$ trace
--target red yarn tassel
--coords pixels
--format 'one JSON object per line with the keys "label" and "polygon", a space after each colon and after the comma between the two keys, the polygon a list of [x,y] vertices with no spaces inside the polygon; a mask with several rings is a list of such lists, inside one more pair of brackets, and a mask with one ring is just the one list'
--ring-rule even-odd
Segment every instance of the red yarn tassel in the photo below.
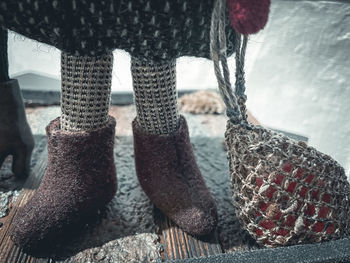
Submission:
{"label": "red yarn tassel", "polygon": [[266,24],[268,20],[268,16],[270,8],[271,0],[229,0],[228,5],[229,3],[229,8],[230,18],[231,24],[235,30],[244,35],[252,34],[256,33],[262,29],[263,29]]}

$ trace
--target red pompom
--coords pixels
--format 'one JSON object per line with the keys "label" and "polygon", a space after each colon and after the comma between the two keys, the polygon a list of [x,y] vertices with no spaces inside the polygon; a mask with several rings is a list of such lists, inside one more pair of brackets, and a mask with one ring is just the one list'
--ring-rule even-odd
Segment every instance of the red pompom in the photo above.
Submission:
{"label": "red pompom", "polygon": [[233,28],[240,33],[245,35],[257,33],[259,30],[263,29],[267,22],[270,8],[271,0],[229,0],[228,4],[229,4],[230,21]]}

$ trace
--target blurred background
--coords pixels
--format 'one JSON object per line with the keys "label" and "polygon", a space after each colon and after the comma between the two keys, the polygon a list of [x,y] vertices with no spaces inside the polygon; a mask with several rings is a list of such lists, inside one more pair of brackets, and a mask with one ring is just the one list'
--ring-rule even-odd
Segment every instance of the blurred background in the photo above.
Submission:
{"label": "blurred background", "polygon": [[[309,139],[309,144],[330,155],[343,165],[350,179],[350,4],[348,0],[309,1],[297,0],[272,0],[272,8],[268,25],[262,32],[251,37],[248,49],[246,67],[248,108],[254,117],[265,126],[305,136]],[[9,38],[10,73],[13,78],[19,78],[22,90],[46,92],[60,92],[60,52],[54,48],[25,38],[11,32]],[[184,57],[177,60],[177,81],[179,91],[208,90],[215,90],[217,85],[211,60]],[[114,96],[132,93],[132,83],[130,71],[130,57],[124,51],[115,51],[113,86]],[[230,64],[233,73],[235,63],[231,57]]]}

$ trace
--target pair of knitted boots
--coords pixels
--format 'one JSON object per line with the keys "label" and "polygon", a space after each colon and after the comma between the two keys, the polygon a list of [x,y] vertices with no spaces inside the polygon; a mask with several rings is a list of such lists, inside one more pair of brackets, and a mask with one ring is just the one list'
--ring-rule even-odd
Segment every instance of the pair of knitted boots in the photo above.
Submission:
{"label": "pair of knitted boots", "polygon": [[[116,120],[108,115],[109,97],[102,94],[109,94],[110,88],[111,63],[110,54],[99,59],[91,59],[87,57],[75,58],[63,53],[62,58],[62,116],[54,120],[46,127],[48,146],[48,161],[45,177],[32,198],[19,212],[12,223],[13,227],[11,236],[14,242],[30,253],[40,253],[51,250],[58,244],[70,238],[71,234],[86,222],[88,218],[111,201],[117,190],[117,181],[114,157],[114,148]],[[133,59],[132,66],[137,113],[137,117],[132,123],[134,139],[135,163],[138,178],[141,186],[154,205],[156,206],[186,232],[195,235],[210,234],[217,224],[217,212],[215,203],[204,181],[197,165],[189,136],[188,126],[184,117],[179,115],[176,107],[175,72],[175,62],[159,65],[152,65]],[[150,107],[157,112],[146,111]],[[81,81],[76,81],[76,75]],[[145,92],[145,96],[140,95]]]}
{"label": "pair of knitted boots", "polygon": [[[116,121],[110,116],[107,126],[88,132],[77,132],[71,133],[61,130],[59,118],[54,120],[46,127],[48,142],[48,163],[45,177],[33,197],[19,213],[13,223],[12,239],[22,247],[34,252],[53,247],[60,240],[64,240],[69,237],[73,229],[84,223],[91,213],[107,204],[114,196],[117,190],[117,181],[113,150],[114,146]],[[184,230],[195,235],[202,235],[210,233],[215,227],[217,222],[217,213],[214,201],[204,182],[196,162],[189,138],[188,128],[185,118],[181,116],[177,132],[167,135],[159,135],[149,134],[141,129],[135,119],[132,124],[134,139],[135,161],[137,174],[140,184],[152,202],[171,219]]]}

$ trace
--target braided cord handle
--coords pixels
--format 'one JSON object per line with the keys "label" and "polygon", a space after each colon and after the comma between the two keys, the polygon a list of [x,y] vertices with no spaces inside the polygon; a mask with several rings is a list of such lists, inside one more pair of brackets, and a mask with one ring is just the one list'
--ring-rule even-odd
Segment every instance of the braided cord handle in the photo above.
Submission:
{"label": "braided cord handle", "polygon": [[225,33],[227,13],[226,6],[227,5],[226,0],[216,0],[214,6],[211,22],[210,39],[210,46],[211,56],[214,63],[214,69],[218,84],[220,94],[226,106],[226,114],[233,124],[247,123],[247,118],[245,102],[247,98],[245,94],[245,78],[244,65],[247,42],[247,36],[243,36],[243,42],[241,34],[236,31],[236,41],[235,45],[236,49],[236,71],[235,78],[236,76],[235,88],[233,91],[230,79],[230,73],[227,62],[227,50],[226,33]]}

